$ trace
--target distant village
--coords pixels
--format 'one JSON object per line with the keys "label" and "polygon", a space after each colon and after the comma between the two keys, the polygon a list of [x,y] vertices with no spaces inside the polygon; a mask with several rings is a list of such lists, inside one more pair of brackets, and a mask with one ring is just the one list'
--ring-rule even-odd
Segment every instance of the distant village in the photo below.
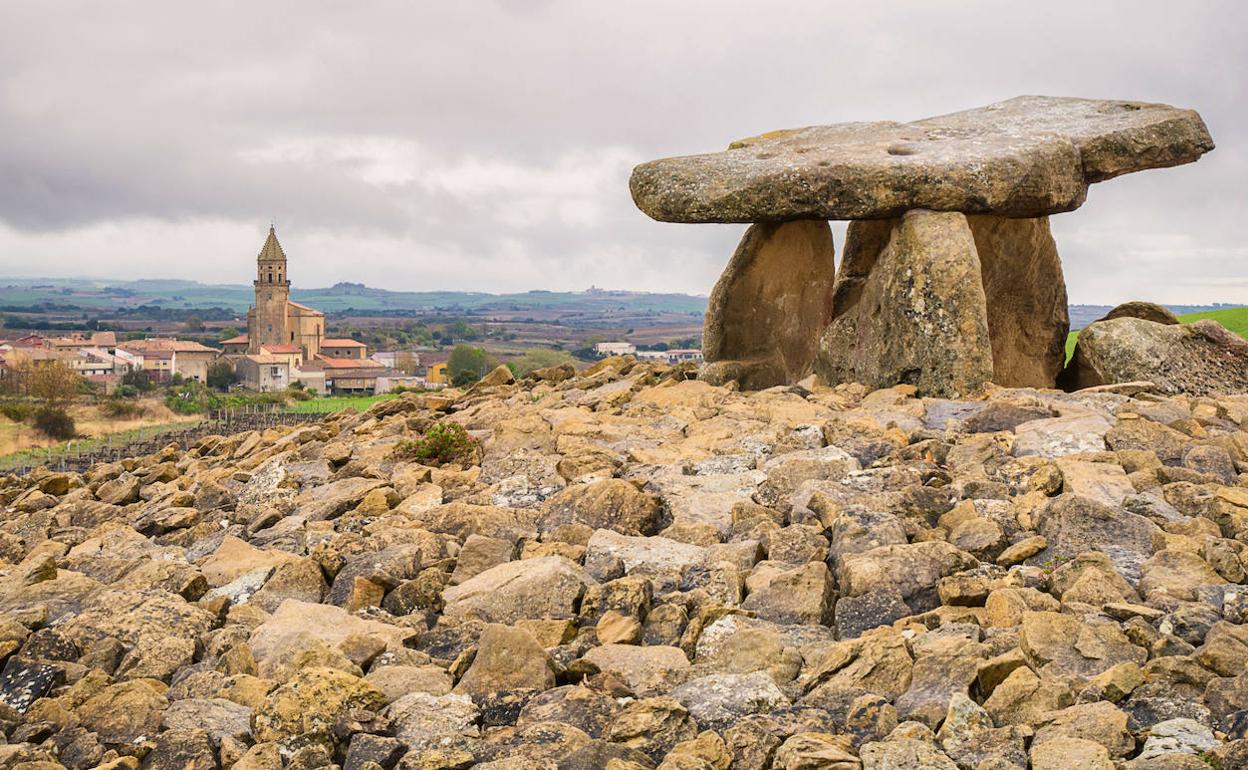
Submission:
{"label": "distant village", "polygon": [[[277,237],[272,226],[256,260],[255,300],[247,315],[247,332],[221,341],[219,348],[167,335],[119,341],[116,332],[70,333],[60,336],[32,333],[10,339],[0,339],[0,377],[18,365],[59,361],[109,394],[128,376],[136,371],[155,384],[178,380],[208,383],[209,370],[220,361],[229,362],[239,387],[258,392],[282,391],[293,385],[320,395],[379,395],[401,388],[439,389],[451,383],[446,360],[422,365],[418,351],[371,351],[366,344],[355,339],[326,337],[325,313],[289,299],[291,286],[287,257]],[[598,342],[593,349],[597,356],[626,355],[672,363],[701,362],[703,353],[697,349],[641,350],[629,342]]]}
{"label": "distant village", "polygon": [[[119,342],[114,332],[76,333],[58,337],[30,334],[14,339],[0,339],[0,373],[23,362],[61,361],[88,381],[111,393],[128,373],[139,372],[156,384],[178,379],[207,383],[210,368],[222,359],[233,367],[238,385],[257,392],[281,391],[295,384],[318,395],[383,394],[398,388],[438,388],[447,384],[445,362],[420,369],[418,352],[369,351],[367,345],[356,340],[324,337],[325,317],[321,311],[291,301],[287,258],[272,226],[257,258],[254,304],[248,313],[248,332],[222,341],[220,350],[192,340],[159,337]],[[405,358],[403,370],[396,368],[400,357]]]}

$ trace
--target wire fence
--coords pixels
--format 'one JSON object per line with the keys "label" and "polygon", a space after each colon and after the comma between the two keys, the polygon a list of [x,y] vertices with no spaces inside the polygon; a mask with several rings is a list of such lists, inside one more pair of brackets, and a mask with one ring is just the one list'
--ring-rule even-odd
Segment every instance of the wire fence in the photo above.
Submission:
{"label": "wire fence", "polygon": [[185,451],[209,435],[227,435],[254,430],[262,430],[279,425],[293,425],[319,421],[327,415],[320,413],[298,413],[289,411],[282,405],[258,404],[211,411],[198,422],[165,424],[110,434],[97,438],[71,441],[51,447],[30,449],[0,458],[0,473],[14,473],[24,475],[39,467],[62,471],[82,472],[97,464],[150,454],[173,444]]}

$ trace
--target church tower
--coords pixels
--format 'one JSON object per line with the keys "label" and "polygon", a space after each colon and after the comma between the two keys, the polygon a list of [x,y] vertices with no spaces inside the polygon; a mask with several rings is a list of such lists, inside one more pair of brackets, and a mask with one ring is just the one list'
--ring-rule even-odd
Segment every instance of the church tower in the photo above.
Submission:
{"label": "church tower", "polygon": [[255,305],[250,318],[248,348],[249,353],[259,353],[261,345],[281,345],[287,343],[287,311],[290,289],[287,270],[287,258],[275,234],[275,228],[271,226],[266,240],[257,258],[257,277],[254,282],[255,292]]}

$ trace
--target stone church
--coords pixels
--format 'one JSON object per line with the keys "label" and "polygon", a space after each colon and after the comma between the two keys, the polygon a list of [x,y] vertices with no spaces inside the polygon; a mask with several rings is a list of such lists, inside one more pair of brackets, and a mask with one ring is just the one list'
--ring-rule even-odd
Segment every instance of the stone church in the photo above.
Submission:
{"label": "stone church", "polygon": [[287,267],[287,258],[275,234],[273,225],[257,258],[257,277],[253,283],[255,288],[255,303],[248,313],[247,353],[260,354],[263,348],[298,348],[303,361],[310,361],[320,354],[324,339],[325,321],[324,313],[290,300],[290,282]]}

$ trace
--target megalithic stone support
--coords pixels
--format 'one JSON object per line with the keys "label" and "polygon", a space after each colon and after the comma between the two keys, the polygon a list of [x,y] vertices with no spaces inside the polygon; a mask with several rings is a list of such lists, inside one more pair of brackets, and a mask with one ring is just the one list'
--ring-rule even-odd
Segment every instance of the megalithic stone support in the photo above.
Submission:
{"label": "megalithic stone support", "polygon": [[801,379],[813,370],[820,334],[830,318],[830,302],[834,281],[834,251],[832,233],[827,221],[800,220],[791,222],[758,224],[750,226],[710,295],[703,333],[704,358],[708,363],[702,378],[713,381],[738,380],[745,388],[760,389]]}
{"label": "megalithic stone support", "polygon": [[[911,381],[924,393],[960,396],[992,382],[1008,386],[1052,387],[1062,367],[1068,322],[1062,269],[1047,217],[1083,205],[1089,185],[1126,173],[1193,162],[1215,146],[1197,112],[1151,103],[1026,96],[976,109],[909,123],[852,123],[778,131],[735,142],[724,152],[651,161],[635,168],[629,186],[639,208],[661,222],[754,222],[712,294],[705,325],[703,378],[755,388],[799,380],[813,369],[829,382],[861,381],[876,387]],[[830,234],[823,249],[815,222],[832,219],[852,220],[840,270],[832,270]]]}

